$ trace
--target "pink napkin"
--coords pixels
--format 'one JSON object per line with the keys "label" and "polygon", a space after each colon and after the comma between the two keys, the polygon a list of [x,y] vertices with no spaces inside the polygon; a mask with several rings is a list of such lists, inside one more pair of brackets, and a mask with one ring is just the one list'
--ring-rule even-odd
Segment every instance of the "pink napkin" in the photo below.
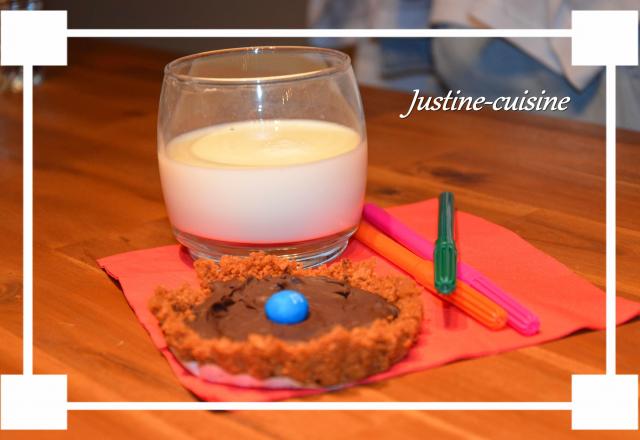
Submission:
{"label": "pink napkin", "polygon": [[[421,335],[417,343],[406,358],[387,371],[366,379],[363,383],[373,382],[442,365],[457,360],[486,356],[561,338],[582,328],[603,329],[605,325],[605,296],[602,291],[572,272],[558,261],[538,250],[511,231],[470,214],[457,212],[458,249],[461,258],[488,276],[524,305],[530,308],[541,318],[541,332],[535,336],[525,337],[509,328],[496,332],[490,331],[450,306],[446,307],[429,293],[424,294],[425,318]],[[196,279],[189,256],[177,245],[173,245],[110,256],[99,260],[99,265],[120,282],[126,298],[136,315],[168,362],[182,385],[202,399],[209,401],[262,401],[277,400],[317,393],[323,390],[268,389],[245,388],[209,383],[189,373],[170,352],[155,319],[146,306],[156,286],[177,287],[186,282],[196,284]],[[437,199],[391,208],[389,212],[430,240],[435,240],[437,231]],[[397,268],[354,239],[342,256],[356,261],[373,257],[377,260],[377,271],[384,274],[401,272]],[[640,303],[618,297],[617,306],[617,324],[625,322],[640,314]]]}

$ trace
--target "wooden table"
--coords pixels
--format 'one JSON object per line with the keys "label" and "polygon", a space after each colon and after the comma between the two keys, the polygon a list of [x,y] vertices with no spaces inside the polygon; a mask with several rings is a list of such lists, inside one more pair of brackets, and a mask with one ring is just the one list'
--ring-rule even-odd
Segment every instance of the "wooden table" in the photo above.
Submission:
{"label": "wooden table", "polygon": [[[165,54],[103,43],[72,41],[68,67],[46,69],[46,81],[35,90],[35,372],[68,374],[70,401],[190,401],[194,399],[179,383],[133,314],[119,289],[96,265],[96,258],[126,251],[174,243],[162,199],[156,161],[156,115],[163,65],[173,57]],[[410,95],[363,88],[370,147],[368,199],[387,206],[435,197],[441,190],[455,190],[459,208],[511,229],[596,285],[604,289],[605,226],[604,129],[598,126],[522,114],[487,112],[423,113],[401,121],[398,116],[410,102]],[[68,433],[3,433],[1,438],[165,438],[336,439],[377,438],[384,434],[405,438],[512,438],[516,432],[523,438],[632,438],[637,433],[569,433],[569,412],[376,412],[87,412],[70,412]],[[416,374],[321,396],[318,400],[481,401],[570,401],[572,374],[604,372],[604,332],[584,332],[559,341],[500,355],[456,363]],[[21,373],[21,96],[0,96],[0,231],[3,243],[0,259],[0,372]],[[618,149],[618,295],[640,300],[639,250],[640,237],[640,133],[619,132]],[[640,320],[618,329],[618,372],[639,374]]]}

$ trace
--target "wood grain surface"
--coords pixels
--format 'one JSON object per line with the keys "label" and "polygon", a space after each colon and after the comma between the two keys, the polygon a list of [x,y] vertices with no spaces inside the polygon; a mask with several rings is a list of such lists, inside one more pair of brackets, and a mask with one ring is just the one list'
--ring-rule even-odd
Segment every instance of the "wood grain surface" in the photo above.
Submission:
{"label": "wood grain surface", "polygon": [[[126,251],[174,243],[163,204],[156,161],[156,115],[163,67],[173,56],[119,45],[75,40],[70,44],[69,67],[47,68],[45,82],[35,90],[35,337],[34,365],[36,373],[68,374],[70,401],[190,401],[195,398],[180,385],[127,304],[119,288],[96,266],[96,258]],[[409,104],[410,95],[363,87],[370,151],[367,199],[386,206],[424,200],[444,190],[455,191],[459,208],[511,229],[602,289],[605,283],[605,155],[603,127],[525,114],[486,112],[423,112],[403,121],[397,117]],[[637,433],[570,432],[570,413],[561,411],[523,412],[179,412],[84,412],[70,412],[68,432],[2,432],[1,438],[143,438],[166,439],[209,438],[283,439],[428,438],[500,439],[523,438],[637,438]],[[313,398],[324,401],[570,401],[572,373],[600,373],[605,369],[604,332],[583,332],[556,342],[475,360],[459,362],[424,372]],[[1,95],[0,102],[0,232],[3,247],[0,258],[0,373],[21,373],[21,95]],[[640,301],[640,133],[618,132],[618,295]],[[636,320],[618,329],[618,372],[639,374],[640,365],[640,321]]]}

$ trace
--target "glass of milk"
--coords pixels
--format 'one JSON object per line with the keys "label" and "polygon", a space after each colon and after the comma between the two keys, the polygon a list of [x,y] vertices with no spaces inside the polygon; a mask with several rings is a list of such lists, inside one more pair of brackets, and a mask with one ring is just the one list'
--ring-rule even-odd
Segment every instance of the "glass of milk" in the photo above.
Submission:
{"label": "glass of milk", "polygon": [[348,55],[338,51],[318,48],[282,46],[229,49],[202,53],[177,59],[166,66],[158,119],[158,160],[166,208],[177,240],[189,250],[192,256],[218,259],[224,255],[246,256],[255,250],[295,259],[308,267],[331,261],[344,250],[360,219],[366,184],[367,146],[365,125],[360,96]]}

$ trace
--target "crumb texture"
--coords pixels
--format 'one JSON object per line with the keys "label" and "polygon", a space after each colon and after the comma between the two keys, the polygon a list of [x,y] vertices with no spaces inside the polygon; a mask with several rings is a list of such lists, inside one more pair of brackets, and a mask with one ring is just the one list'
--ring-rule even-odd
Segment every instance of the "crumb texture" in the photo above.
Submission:
{"label": "crumb texture", "polygon": [[[420,291],[413,281],[405,277],[375,276],[373,260],[355,263],[347,260],[313,269],[302,269],[300,265],[289,260],[254,252],[249,258],[224,256],[218,264],[209,260],[198,259],[194,264],[200,283],[199,290],[187,286],[174,290],[158,287],[148,306],[158,320],[168,345],[180,359],[196,361],[201,364],[213,363],[232,374],[248,374],[259,379],[286,376],[308,386],[331,386],[353,382],[386,370],[405,356],[417,338],[422,318]],[[379,295],[400,311],[394,320],[377,319],[371,325],[347,329],[337,324],[331,331],[307,341],[286,341],[270,335],[251,334],[245,341],[237,341],[224,337],[204,339],[186,323],[194,319],[193,309],[211,295],[210,286],[219,281],[245,280],[249,277],[260,279],[284,274],[295,276],[323,276],[346,282],[350,285]]]}

